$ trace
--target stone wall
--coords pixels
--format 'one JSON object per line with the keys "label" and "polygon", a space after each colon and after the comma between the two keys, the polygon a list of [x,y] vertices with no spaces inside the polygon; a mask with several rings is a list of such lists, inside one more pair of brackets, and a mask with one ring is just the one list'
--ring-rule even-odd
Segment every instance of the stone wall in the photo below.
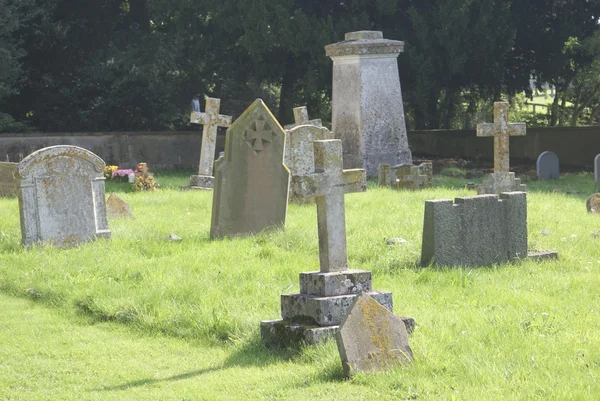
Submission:
{"label": "stone wall", "polygon": [[[0,161],[18,162],[31,153],[45,147],[57,145],[75,145],[91,151],[101,157],[107,165],[111,164],[126,168],[133,168],[140,162],[146,162],[152,168],[197,168],[199,163],[202,133],[198,131],[174,131],[170,132],[105,132],[83,133],[50,133],[0,134]],[[216,154],[224,149],[224,129],[217,138]]]}
{"label": "stone wall", "polygon": [[[510,157],[520,159],[531,160],[534,166],[539,154],[545,151],[551,151],[557,154],[561,164],[585,167],[592,167],[594,158],[600,151],[600,126],[583,127],[527,128],[526,136],[510,137]],[[412,152],[420,156],[461,157],[472,159],[477,158],[485,160],[493,160],[493,137],[476,137],[476,130],[430,130],[428,131],[412,131],[408,133],[409,146]]]}

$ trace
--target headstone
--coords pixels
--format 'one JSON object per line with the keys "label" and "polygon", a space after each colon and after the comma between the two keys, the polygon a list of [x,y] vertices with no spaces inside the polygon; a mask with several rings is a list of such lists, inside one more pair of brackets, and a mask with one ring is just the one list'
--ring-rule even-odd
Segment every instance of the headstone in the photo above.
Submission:
{"label": "headstone", "polygon": [[[324,140],[333,139],[331,132],[326,128],[313,125],[299,125],[287,131],[285,158],[285,163],[289,170],[291,175],[306,175],[314,171],[314,147],[313,142],[316,140]],[[290,201],[299,202],[305,202],[307,199],[292,186],[290,189]]]}
{"label": "headstone", "polygon": [[32,153],[19,163],[17,173],[17,180],[21,221],[22,242],[28,245],[38,241],[51,243],[60,246],[69,246],[100,237],[110,237],[107,221],[105,201],[105,192],[104,161],[90,151],[74,146],[61,145],[45,148]]}
{"label": "headstone", "polygon": [[194,124],[203,124],[203,129],[201,150],[198,174],[190,177],[189,186],[181,188],[184,189],[212,189],[214,184],[213,172],[215,148],[218,127],[230,127],[232,122],[232,117],[219,114],[220,104],[220,99],[212,98],[207,98],[206,103],[205,112],[203,113],[192,111],[190,118],[190,122]]}
{"label": "headstone", "polygon": [[478,189],[478,194],[498,194],[502,192],[521,191],[526,191],[526,186],[522,184],[519,178],[516,178],[514,173],[509,172],[509,136],[522,136],[526,135],[526,123],[508,123],[509,102],[494,102],[494,124],[477,124],[477,136],[482,137],[494,136],[494,173],[491,174]]}
{"label": "headstone", "polygon": [[593,213],[600,214],[600,193],[596,193],[592,195],[587,199],[586,204],[587,211]]}
{"label": "headstone", "polygon": [[558,156],[554,153],[549,151],[545,151],[539,155],[537,160],[536,165],[537,176],[539,180],[557,179],[560,177],[559,166],[559,161]]}
{"label": "headstone", "polygon": [[341,139],[343,143],[344,168],[366,168],[368,177],[376,177],[379,164],[412,164],[412,156],[408,144],[397,59],[404,47],[404,42],[384,39],[382,33],[377,31],[346,32],[344,41],[326,46],[326,53],[333,61],[332,114],[332,131],[337,139]]}
{"label": "headstone", "polygon": [[600,154],[598,154],[594,159],[594,174],[595,182],[600,182]]}
{"label": "headstone", "polygon": [[0,197],[13,197],[17,196],[16,175],[18,163],[6,162],[0,162]]}
{"label": "headstone", "polygon": [[269,228],[281,227],[285,226],[288,199],[289,171],[283,163],[285,144],[285,132],[261,99],[257,99],[234,123],[227,131],[224,157],[216,164],[211,226],[211,237],[216,238],[254,234]]}
{"label": "headstone", "polygon": [[292,184],[303,196],[316,196],[319,246],[320,272],[300,273],[300,294],[281,295],[281,308],[283,320],[261,322],[261,335],[266,343],[272,345],[283,345],[300,341],[311,343],[321,342],[334,335],[343,319],[348,313],[358,293],[366,292],[391,311],[392,307],[392,294],[388,292],[373,292],[371,285],[371,272],[361,270],[349,270],[347,264],[344,194],[354,192],[362,192],[366,190],[366,176],[363,169],[342,170],[342,145],[340,140],[314,141],[314,156],[315,164],[313,173],[302,176],[294,176]]}
{"label": "headstone", "polygon": [[308,113],[306,106],[302,106],[293,109],[294,116],[295,122],[294,124],[285,125],[284,127],[286,131],[299,126],[304,125],[313,125],[317,127],[322,127],[322,121],[319,119],[309,120]]}
{"label": "headstone", "polygon": [[497,195],[482,195],[455,199],[454,203],[449,199],[426,201],[424,219],[421,262],[424,267],[433,264],[439,266],[487,266],[527,258],[527,211],[526,192],[510,192]]}
{"label": "headstone", "polygon": [[429,162],[424,162],[419,165],[405,165],[391,166],[388,164],[380,164],[378,168],[378,180],[379,186],[385,186],[397,189],[422,189],[431,187],[432,183],[432,175],[433,171],[432,162],[428,161]]}
{"label": "headstone", "polygon": [[130,208],[129,204],[123,199],[117,195],[113,193],[111,193],[106,201],[106,210],[108,217],[123,218],[134,218]]}
{"label": "headstone", "polygon": [[342,323],[336,336],[337,344],[345,375],[350,376],[360,372],[366,372],[382,370],[403,363],[410,362],[414,357],[408,341],[408,333],[404,322],[368,295],[361,293],[356,299],[349,313]]}

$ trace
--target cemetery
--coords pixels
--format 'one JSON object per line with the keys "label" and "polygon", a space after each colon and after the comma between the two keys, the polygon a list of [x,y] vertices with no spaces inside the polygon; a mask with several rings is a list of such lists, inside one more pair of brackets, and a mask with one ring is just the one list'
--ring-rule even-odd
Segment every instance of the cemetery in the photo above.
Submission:
{"label": "cemetery", "polygon": [[407,130],[411,118],[419,125],[419,108],[407,108],[400,80],[405,41],[387,38],[379,29],[347,32],[320,48],[330,67],[330,108],[288,103],[282,81],[277,112],[271,99],[241,94],[236,103],[216,96],[228,86],[217,80],[206,87],[204,98],[195,91],[185,120],[194,134],[128,134],[108,145],[114,134],[86,133],[12,141],[0,140],[0,214],[0,400],[78,399],[195,400],[265,399],[364,400],[592,400],[600,398],[600,183],[600,148],[589,147],[577,157],[555,143],[529,139],[531,119],[525,121],[513,93],[479,104],[468,138],[439,140]]}

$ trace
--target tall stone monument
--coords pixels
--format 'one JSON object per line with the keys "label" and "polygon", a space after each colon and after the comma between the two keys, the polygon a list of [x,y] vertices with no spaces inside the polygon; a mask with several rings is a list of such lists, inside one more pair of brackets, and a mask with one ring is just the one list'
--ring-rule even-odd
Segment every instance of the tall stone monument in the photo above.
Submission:
{"label": "tall stone monument", "polygon": [[371,296],[390,311],[392,310],[392,294],[388,292],[373,292],[371,284],[371,275],[369,271],[348,269],[345,221],[344,193],[366,191],[366,177],[364,169],[342,170],[342,145],[340,140],[314,141],[314,171],[310,174],[293,177],[292,183],[302,195],[316,197],[318,227],[320,272],[300,273],[300,294],[281,295],[282,320],[261,322],[261,334],[264,341],[272,345],[287,345],[297,342],[317,343],[334,336],[340,324],[350,310],[357,295],[364,292]]}
{"label": "tall stone monument", "polygon": [[494,124],[477,124],[477,136],[482,137],[494,136],[494,170],[478,189],[478,194],[498,194],[502,192],[522,191],[526,191],[526,186],[522,184],[520,179],[515,177],[514,173],[509,172],[509,136],[526,136],[526,123],[508,123],[509,102],[494,102]]}
{"label": "tall stone monument", "polygon": [[333,61],[332,128],[335,137],[342,140],[343,146],[344,168],[365,168],[369,177],[377,177],[379,164],[412,164],[412,156],[408,146],[403,105],[397,60],[399,53],[403,51],[404,42],[384,39],[381,31],[360,31],[345,34],[345,41],[325,46],[326,53]]}
{"label": "tall stone monument", "polygon": [[289,172],[283,162],[285,146],[285,132],[261,99],[257,99],[233,124],[227,131],[224,157],[218,160],[215,167],[215,185],[214,189],[211,226],[211,238],[250,235],[268,228],[284,226],[287,212],[289,181]]}
{"label": "tall stone monument", "polygon": [[213,172],[215,148],[218,127],[227,127],[231,126],[232,120],[232,116],[223,115],[219,114],[220,104],[220,99],[212,98],[207,98],[206,103],[205,112],[191,111],[190,123],[203,125],[203,131],[199,167],[197,175],[191,175],[189,185],[181,189],[212,189],[214,184]]}
{"label": "tall stone monument", "polygon": [[105,192],[104,161],[93,153],[75,146],[62,145],[45,148],[32,153],[19,163],[17,171],[17,180],[22,236],[22,242],[27,245],[40,241],[60,246],[69,246],[100,237],[110,237],[111,232],[108,227],[105,203]]}

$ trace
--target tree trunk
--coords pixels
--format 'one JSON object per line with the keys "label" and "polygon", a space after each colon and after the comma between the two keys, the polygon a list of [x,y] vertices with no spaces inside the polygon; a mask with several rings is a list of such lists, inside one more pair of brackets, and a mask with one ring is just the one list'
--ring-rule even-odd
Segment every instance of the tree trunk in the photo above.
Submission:
{"label": "tree trunk", "polygon": [[293,123],[293,110],[295,98],[294,94],[295,70],[295,63],[294,56],[289,52],[286,58],[286,67],[282,77],[279,103],[278,118],[280,124],[285,125],[283,124]]}
{"label": "tree trunk", "polygon": [[555,93],[552,105],[550,109],[550,126],[556,126],[558,122],[559,94],[559,90],[557,85],[556,88],[556,93]]}

